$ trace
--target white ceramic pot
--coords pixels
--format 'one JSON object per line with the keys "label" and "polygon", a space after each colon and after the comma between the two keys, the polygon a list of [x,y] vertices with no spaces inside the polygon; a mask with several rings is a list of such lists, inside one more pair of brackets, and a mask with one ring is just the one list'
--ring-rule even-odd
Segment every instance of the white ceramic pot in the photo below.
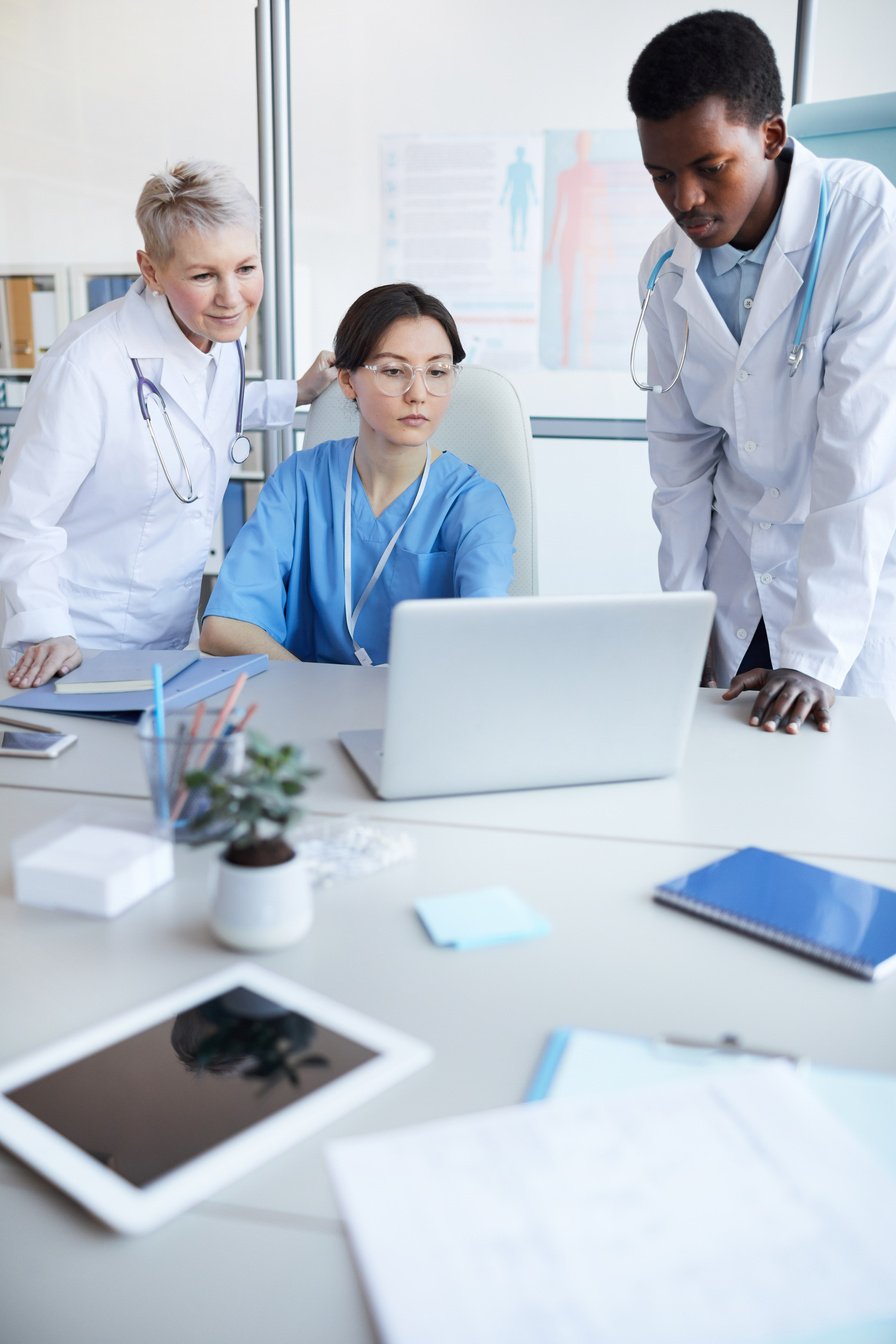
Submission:
{"label": "white ceramic pot", "polygon": [[217,878],[212,900],[211,923],[214,933],[225,945],[242,951],[255,952],[271,951],[299,941],[309,931],[313,916],[312,891],[305,867],[298,855],[285,863],[261,867],[250,867],[232,864],[221,856],[217,863]]}

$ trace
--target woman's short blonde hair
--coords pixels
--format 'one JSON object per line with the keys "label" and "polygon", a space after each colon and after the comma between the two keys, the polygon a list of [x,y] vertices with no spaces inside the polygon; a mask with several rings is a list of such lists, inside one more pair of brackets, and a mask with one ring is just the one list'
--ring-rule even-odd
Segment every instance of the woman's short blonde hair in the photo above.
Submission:
{"label": "woman's short blonde hair", "polygon": [[136,219],[144,240],[145,250],[156,263],[165,264],[173,256],[177,237],[188,230],[205,234],[232,227],[246,228],[258,236],[260,225],[259,205],[245,186],[228,166],[212,161],[195,160],[180,162],[148,179],[137,202]]}

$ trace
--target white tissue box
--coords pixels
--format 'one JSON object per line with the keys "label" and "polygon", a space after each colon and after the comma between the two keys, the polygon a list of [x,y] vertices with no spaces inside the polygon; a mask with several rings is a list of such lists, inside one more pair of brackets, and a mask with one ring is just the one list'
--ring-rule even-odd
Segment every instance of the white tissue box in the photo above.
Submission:
{"label": "white tissue box", "polygon": [[73,824],[41,842],[26,847],[26,852],[12,853],[16,900],[29,905],[109,917],[114,917],[172,878],[174,874],[173,846],[170,841],[140,831],[89,823]]}

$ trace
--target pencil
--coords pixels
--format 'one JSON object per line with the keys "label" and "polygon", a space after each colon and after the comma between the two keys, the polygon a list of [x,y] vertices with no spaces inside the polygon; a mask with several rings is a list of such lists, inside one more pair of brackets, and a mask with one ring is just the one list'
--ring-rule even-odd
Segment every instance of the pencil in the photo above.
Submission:
{"label": "pencil", "polygon": [[211,728],[208,739],[200,754],[199,763],[200,768],[205,765],[247,681],[249,676],[243,671],[238,677]]}
{"label": "pencil", "polygon": [[206,701],[200,701],[196,706],[189,730],[188,740],[180,774],[181,782],[172,811],[172,820],[176,821],[179,817],[188,796],[189,791],[182,781],[187,771],[189,759],[195,740],[198,735],[201,724],[206,708]]}

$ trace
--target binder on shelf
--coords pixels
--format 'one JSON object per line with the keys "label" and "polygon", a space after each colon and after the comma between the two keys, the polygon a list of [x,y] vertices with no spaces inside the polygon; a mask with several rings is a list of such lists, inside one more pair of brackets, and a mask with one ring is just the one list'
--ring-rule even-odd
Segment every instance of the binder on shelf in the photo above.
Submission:
{"label": "binder on shelf", "polygon": [[129,275],[113,275],[94,275],[86,280],[87,306],[88,311],[92,311],[106,303],[124,296],[128,291],[136,277]]}

